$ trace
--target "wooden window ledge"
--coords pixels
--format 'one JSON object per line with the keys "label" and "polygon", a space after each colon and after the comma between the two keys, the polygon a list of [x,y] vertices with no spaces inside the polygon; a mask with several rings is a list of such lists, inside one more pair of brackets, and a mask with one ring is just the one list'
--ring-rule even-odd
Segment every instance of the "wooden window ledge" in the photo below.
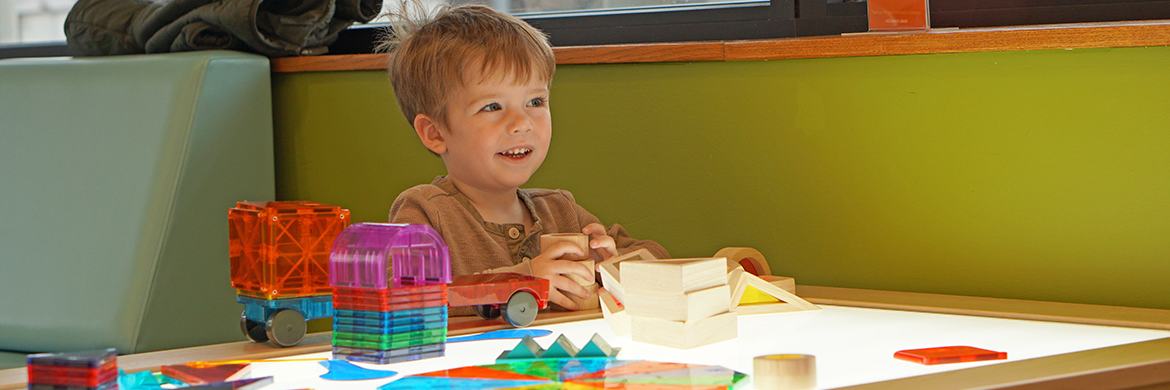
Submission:
{"label": "wooden window ledge", "polygon": [[[832,36],[735,41],[557,47],[554,51],[559,65],[582,64],[764,60],[918,54],[1122,47],[1170,46],[1170,20],[1069,24],[936,30],[916,33],[863,33]],[[277,73],[294,72],[368,70],[386,69],[386,57],[378,54],[272,58],[272,71]]]}

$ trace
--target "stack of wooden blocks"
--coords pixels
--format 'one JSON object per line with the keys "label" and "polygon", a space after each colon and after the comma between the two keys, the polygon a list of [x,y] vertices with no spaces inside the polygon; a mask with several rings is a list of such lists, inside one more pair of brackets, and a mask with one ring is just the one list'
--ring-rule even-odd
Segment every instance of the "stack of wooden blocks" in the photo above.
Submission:
{"label": "stack of wooden blocks", "polygon": [[737,337],[737,314],[731,311],[731,292],[727,282],[726,260],[722,258],[702,258],[697,259],[641,260],[623,261],[620,266],[620,280],[623,298],[621,302],[630,318],[632,340],[682,349],[688,349]]}

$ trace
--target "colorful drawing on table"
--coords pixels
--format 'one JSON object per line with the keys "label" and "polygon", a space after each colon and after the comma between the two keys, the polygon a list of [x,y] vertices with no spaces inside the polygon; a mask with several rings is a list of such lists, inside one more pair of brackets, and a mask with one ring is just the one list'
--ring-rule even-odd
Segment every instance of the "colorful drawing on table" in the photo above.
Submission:
{"label": "colorful drawing on table", "polygon": [[522,339],[527,336],[534,338],[546,336],[552,334],[553,331],[541,329],[505,329],[473,335],[453,337],[447,337],[447,343],[484,340],[509,339]]}
{"label": "colorful drawing on table", "polygon": [[380,387],[379,390],[464,389],[488,390],[505,389],[586,389],[607,388],[675,390],[720,389],[731,390],[741,388],[749,382],[746,374],[718,366],[633,360],[569,359],[546,359],[518,361],[491,365],[473,366],[437,371],[405,377]]}
{"label": "colorful drawing on table", "polygon": [[347,361],[341,360],[326,360],[318,363],[330,371],[320,376],[323,379],[340,381],[359,380],[377,379],[388,378],[398,374],[394,371],[369,369],[357,366]]}

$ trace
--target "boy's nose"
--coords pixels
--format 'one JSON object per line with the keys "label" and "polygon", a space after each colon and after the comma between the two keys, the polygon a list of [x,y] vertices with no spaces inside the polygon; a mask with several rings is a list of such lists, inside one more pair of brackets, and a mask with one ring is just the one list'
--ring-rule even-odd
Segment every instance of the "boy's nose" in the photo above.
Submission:
{"label": "boy's nose", "polygon": [[531,131],[532,127],[532,124],[528,117],[520,113],[515,113],[509,116],[508,126],[509,132],[513,134]]}

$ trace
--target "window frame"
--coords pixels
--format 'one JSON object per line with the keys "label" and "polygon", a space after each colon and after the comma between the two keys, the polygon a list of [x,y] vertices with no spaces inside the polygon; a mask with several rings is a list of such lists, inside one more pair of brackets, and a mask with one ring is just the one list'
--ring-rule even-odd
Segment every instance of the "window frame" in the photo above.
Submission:
{"label": "window frame", "polygon": [[[525,16],[521,17],[548,34],[555,47],[701,41],[724,41],[819,36],[867,31],[866,2],[843,2],[831,3],[827,0],[772,0],[767,4],[704,8],[701,4],[675,11],[644,11],[608,14],[591,13],[573,16]],[[1170,0],[931,0],[931,23],[934,28],[961,28],[1170,19]],[[378,25],[358,25],[344,31],[330,48],[330,54],[364,54],[372,52]],[[0,45],[0,58],[62,56],[70,55],[64,42],[59,43]]]}

